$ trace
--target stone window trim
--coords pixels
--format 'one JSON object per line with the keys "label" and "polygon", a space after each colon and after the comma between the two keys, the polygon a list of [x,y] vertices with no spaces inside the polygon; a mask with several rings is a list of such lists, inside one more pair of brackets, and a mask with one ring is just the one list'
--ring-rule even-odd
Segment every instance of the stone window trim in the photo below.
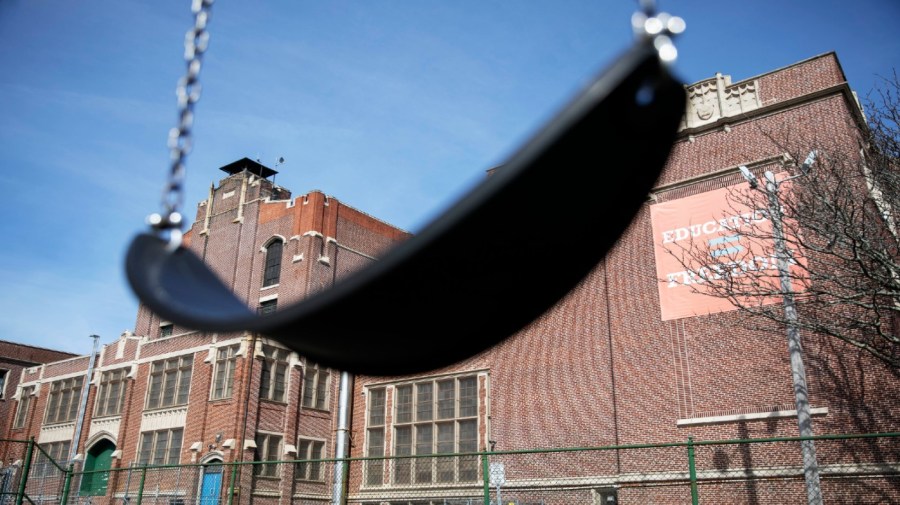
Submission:
{"label": "stone window trim", "polygon": [[[265,289],[272,288],[280,284],[280,278],[283,261],[284,250],[287,243],[287,238],[277,234],[267,240],[260,248],[260,252],[264,254],[263,269],[261,283],[261,289]],[[277,248],[272,246],[277,244]]]}
{"label": "stone window trim", "polygon": [[325,479],[324,472],[325,461],[315,461],[327,458],[327,442],[325,439],[312,437],[304,437],[300,436],[297,441],[296,459],[304,462],[295,464],[295,480],[310,482],[324,482]]}
{"label": "stone window trim", "polygon": [[183,447],[183,443],[184,427],[178,427],[176,428],[167,428],[155,430],[150,430],[141,432],[138,440],[137,457],[139,463],[145,465],[160,465],[179,464]]}
{"label": "stone window trim", "polygon": [[[793,409],[764,412],[755,412],[739,414],[722,415],[680,419],[676,420],[676,426],[680,427],[685,426],[699,426],[723,424],[738,422],[755,421],[762,421],[774,419],[797,417],[797,411]],[[828,407],[812,407],[810,410],[810,416],[821,417],[826,416],[829,412]]]}
{"label": "stone window trim", "polygon": [[[61,477],[63,472],[59,470],[57,466],[65,468],[69,459],[71,447],[71,441],[58,441],[47,443],[39,444],[43,451],[37,451],[32,473],[33,477],[45,477],[57,475]],[[48,460],[48,457],[53,460],[56,464]],[[48,456],[44,456],[45,452]]]}
{"label": "stone window trim", "polygon": [[244,342],[240,342],[227,345],[220,345],[210,350],[211,361],[213,365],[209,401],[228,399],[232,398],[233,393],[234,377],[238,361],[244,354]]}
{"label": "stone window trim", "polygon": [[317,363],[307,362],[303,368],[303,379],[301,385],[301,404],[302,408],[323,411],[330,411],[331,384],[332,372],[326,367],[320,367]]}
{"label": "stone window trim", "polygon": [[253,475],[256,478],[273,479],[280,479],[282,463],[278,463],[283,460],[282,455],[284,448],[284,437],[282,433],[269,432],[263,431],[257,431],[253,441],[255,446],[254,457],[254,461],[270,461],[274,463],[253,465]]}
{"label": "stone window trim", "polygon": [[[369,457],[410,456],[426,456],[432,454],[477,452],[480,430],[485,420],[480,398],[488,384],[481,379],[487,375],[484,371],[467,371],[390,383],[372,384],[365,389],[366,400],[364,454]],[[473,481],[478,479],[479,471],[477,461],[460,457],[450,466],[430,458],[405,458],[387,474],[376,464],[369,464],[364,477],[364,486],[400,485],[431,485],[444,483]],[[386,409],[389,402],[392,409]]]}
{"label": "stone window trim", "polygon": [[288,393],[290,385],[291,368],[296,364],[296,353],[288,349],[282,347],[259,342],[254,352],[254,358],[261,361],[260,382],[260,400],[284,404],[288,403]]}
{"label": "stone window trim", "polygon": [[[194,353],[187,353],[167,358],[154,360],[149,363],[148,383],[144,410],[151,410],[166,409],[188,403],[193,369]],[[168,380],[175,380],[175,388],[167,388]],[[172,398],[166,398],[167,389],[173,390]],[[174,370],[174,378],[170,375]]]}
{"label": "stone window trim", "polygon": [[23,429],[27,423],[29,409],[32,402],[32,397],[36,396],[37,387],[33,385],[28,385],[26,386],[19,386],[16,397],[18,404],[12,426],[13,429]]}
{"label": "stone window trim", "polygon": [[131,378],[131,367],[121,367],[115,369],[100,371],[95,375],[94,385],[97,386],[97,395],[94,402],[94,418],[106,417],[120,415],[124,407],[124,401],[128,379]]}
{"label": "stone window trim", "polygon": [[82,388],[85,387],[83,374],[67,378],[56,379],[50,382],[48,396],[44,414],[44,425],[57,424],[75,421],[80,401]]}

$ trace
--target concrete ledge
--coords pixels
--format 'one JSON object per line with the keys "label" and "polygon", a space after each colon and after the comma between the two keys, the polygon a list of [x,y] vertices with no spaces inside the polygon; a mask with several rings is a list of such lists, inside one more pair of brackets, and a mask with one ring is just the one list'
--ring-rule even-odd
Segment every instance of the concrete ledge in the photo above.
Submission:
{"label": "concrete ledge", "polygon": [[[685,419],[679,419],[676,423],[677,426],[694,426],[718,424],[745,421],[755,421],[780,418],[788,418],[797,416],[797,410],[782,410],[780,411],[727,415]],[[828,414],[828,407],[821,407],[819,408],[811,408],[810,412],[812,416],[823,416]]]}

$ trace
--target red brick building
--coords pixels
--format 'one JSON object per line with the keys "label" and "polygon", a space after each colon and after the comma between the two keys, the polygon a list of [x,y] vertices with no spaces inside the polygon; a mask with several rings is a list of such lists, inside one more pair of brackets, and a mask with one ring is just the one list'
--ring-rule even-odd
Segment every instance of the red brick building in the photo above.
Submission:
{"label": "red brick building", "polygon": [[[76,354],[6,341],[0,341],[0,437],[5,436],[9,431],[11,425],[19,421],[15,416],[18,409],[19,399],[16,394],[24,370],[47,363],[74,358]],[[10,464],[15,456],[22,451],[11,448],[6,443],[0,442],[0,464]]]}
{"label": "red brick building", "polygon": [[[774,139],[789,131],[801,150],[825,140],[855,150],[863,115],[833,52],[737,82],[722,74],[688,86],[689,107],[666,169],[637,219],[601,265],[552,310],[499,345],[455,365],[418,376],[360,377],[322,368],[259,334],[207,334],[175,326],[141,307],[134,330],[101,349],[90,383],[87,412],[77,450],[85,469],[124,468],[132,464],[198,464],[184,493],[164,495],[173,500],[224,500],[216,462],[337,457],[337,435],[347,430],[351,457],[416,456],[420,458],[364,462],[351,471],[345,493],[352,504],[480,503],[485,467],[477,456],[438,461],[421,457],[433,454],[604,446],[797,436],[797,423],[785,335],[743,330],[734,311],[672,316],[662,294],[655,259],[654,208],[743,183],[737,166],[773,170],[793,162]],[[246,158],[221,168],[228,173],[201,203],[186,241],[249,306],[268,311],[328,287],[410,235],[318,191],[295,198],[269,180],[274,171]],[[517,503],[684,503],[684,447],[671,449],[547,455],[541,460],[511,455],[492,457],[505,464],[504,496]],[[808,380],[816,434],[896,432],[900,425],[900,381],[883,364],[832,339],[804,335]],[[799,503],[805,499],[797,445],[750,448],[735,445],[712,448],[697,455],[706,503]],[[83,388],[88,356],[25,370],[17,387],[18,409],[7,437],[32,437],[53,456],[68,453],[75,428],[73,401]],[[882,441],[818,447],[824,493],[850,504],[897,500],[898,442]],[[324,503],[332,501],[332,473],[324,464],[248,466],[236,476],[239,499],[262,503]],[[85,479],[78,488],[81,495],[127,497],[126,472],[117,472],[107,480]],[[772,468],[792,477],[769,485],[756,472]],[[554,275],[550,259],[538,263],[538,275]],[[348,410],[338,409],[341,392],[348,394]],[[339,414],[350,414],[345,427]]]}
{"label": "red brick building", "polygon": [[[769,333],[744,331],[733,311],[663,320],[655,261],[652,207],[745,182],[737,167],[774,170],[790,161],[776,141],[789,138],[802,153],[826,143],[856,152],[863,115],[833,52],[738,82],[723,74],[688,86],[689,104],[679,136],[658,185],[624,237],[581,285],[529,327],[490,350],[427,377],[357,378],[354,399],[368,398],[368,406],[359,401],[353,408],[353,456],[416,454],[419,437],[439,439],[442,421],[457,423],[443,428],[454,434],[453,450],[486,450],[494,440],[497,450],[623,445],[696,440],[717,440],[797,436],[798,429],[785,332]],[[804,341],[811,406],[816,434],[891,432],[900,428],[900,381],[887,367],[849,345],[840,345],[832,338],[807,335]],[[705,451],[710,467],[705,490],[720,482],[728,488],[721,503],[806,503],[796,444],[783,454],[762,449],[717,448]],[[634,451],[578,462],[578,458],[557,462],[583,478],[567,503],[599,503],[616,492],[621,503],[685,503],[691,496],[665,487],[676,479],[658,474],[670,469],[661,453]],[[895,440],[886,447],[863,446],[853,450],[818,445],[825,498],[841,491],[848,504],[898,500],[895,472],[892,480],[859,486],[857,479],[888,461],[896,473],[900,446]],[[415,423],[418,387],[439,391],[442,385],[472,407],[439,420]],[[743,472],[747,467],[791,467],[801,478],[772,492],[726,483],[729,471]],[[514,497],[519,484],[522,496],[537,496],[530,487],[560,482],[561,471],[544,468],[519,473],[518,484],[507,476],[507,496]],[[396,475],[385,472],[362,481],[358,496],[382,497]],[[529,463],[520,459],[507,463],[506,474]],[[552,261],[547,260],[538,275],[553,275]],[[421,448],[441,452],[441,441]],[[401,498],[411,487],[393,486]],[[589,240],[589,229],[571,240]],[[471,475],[471,470],[459,466],[456,475]],[[850,461],[861,463],[857,469],[844,466]]]}

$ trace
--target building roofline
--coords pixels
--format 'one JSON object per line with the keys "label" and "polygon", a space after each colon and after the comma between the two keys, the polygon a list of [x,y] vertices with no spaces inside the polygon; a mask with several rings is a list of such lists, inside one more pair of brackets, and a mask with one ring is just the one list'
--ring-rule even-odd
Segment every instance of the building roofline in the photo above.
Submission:
{"label": "building roofline", "polygon": [[8,340],[0,339],[0,343],[4,343],[13,345],[18,346],[47,351],[70,355],[72,357],[77,357],[81,356],[80,354],[67,351],[63,351],[55,349],[28,344],[10,341]]}
{"label": "building roofline", "polygon": [[[836,51],[832,50],[774,69],[752,76],[744,78],[740,80],[731,82],[732,86],[745,82],[754,80],[766,76],[774,74],[805,64],[814,60],[832,56],[841,74],[842,82],[847,82],[846,74],[837,56]],[[714,78],[713,76],[690,83],[685,85],[689,87],[708,80]]]}

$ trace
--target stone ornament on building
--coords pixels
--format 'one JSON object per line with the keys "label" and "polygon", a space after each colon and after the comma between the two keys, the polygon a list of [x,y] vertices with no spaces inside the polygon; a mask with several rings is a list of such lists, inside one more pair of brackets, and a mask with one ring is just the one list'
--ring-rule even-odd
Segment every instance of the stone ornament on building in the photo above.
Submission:
{"label": "stone ornament on building", "polygon": [[686,88],[688,97],[687,109],[680,130],[698,127],[714,123],[723,118],[733,117],[761,107],[761,102],[758,92],[758,80],[743,81],[732,85],[730,76],[717,73],[715,77],[698,82]]}

